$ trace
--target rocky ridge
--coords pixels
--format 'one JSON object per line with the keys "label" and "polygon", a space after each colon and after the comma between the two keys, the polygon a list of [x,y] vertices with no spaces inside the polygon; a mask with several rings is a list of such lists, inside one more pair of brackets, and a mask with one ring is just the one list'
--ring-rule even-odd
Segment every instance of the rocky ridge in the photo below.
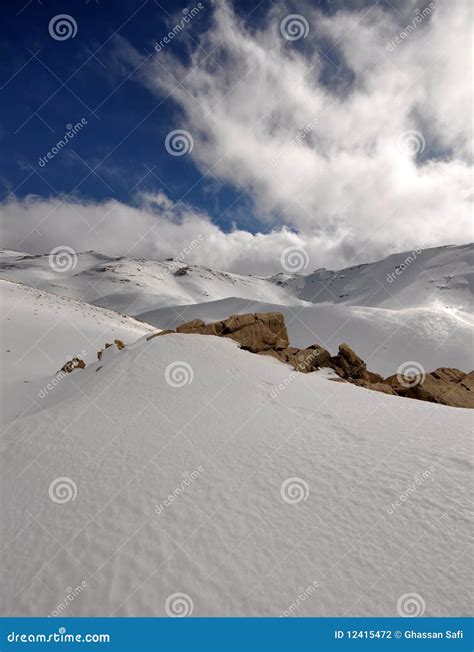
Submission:
{"label": "rocky ridge", "polygon": [[[174,333],[187,334],[210,335],[232,339],[238,343],[242,349],[255,354],[271,356],[284,363],[290,365],[298,372],[309,373],[322,368],[331,368],[337,376],[334,380],[351,383],[374,391],[456,407],[467,408],[474,408],[474,370],[468,373],[452,368],[439,368],[430,373],[422,373],[410,376],[399,373],[386,378],[368,369],[364,360],[354,352],[347,343],[340,344],[337,355],[333,356],[322,346],[315,344],[302,349],[290,346],[287,330],[283,314],[277,312],[231,315],[228,319],[207,324],[198,318],[178,325],[176,331],[168,329],[147,336],[147,342],[156,337]],[[114,345],[121,351],[125,346],[121,340],[115,340]],[[67,370],[83,368],[84,362]],[[102,359],[102,350],[97,353],[98,360]],[[109,348],[113,344],[107,343],[104,348]]]}

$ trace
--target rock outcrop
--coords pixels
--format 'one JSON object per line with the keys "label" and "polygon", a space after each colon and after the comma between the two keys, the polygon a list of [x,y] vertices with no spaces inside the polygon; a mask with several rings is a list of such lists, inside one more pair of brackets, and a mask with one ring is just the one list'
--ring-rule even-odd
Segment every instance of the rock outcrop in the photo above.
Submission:
{"label": "rock outcrop", "polygon": [[385,383],[394,389],[395,394],[402,396],[455,407],[474,408],[474,371],[467,373],[451,368],[439,368],[432,372],[409,377],[397,375],[386,378]]}
{"label": "rock outcrop", "polygon": [[176,328],[178,333],[186,333],[221,336],[226,337],[238,342],[242,349],[255,353],[260,353],[264,351],[280,351],[289,347],[288,335],[283,315],[276,313],[262,313],[238,315],[231,315],[227,320],[216,322],[206,325],[202,320],[196,319],[182,324]]}
{"label": "rock outcrop", "polygon": [[[414,377],[407,377],[396,375],[386,378],[369,370],[364,360],[345,342],[340,345],[337,355],[333,356],[320,345],[315,344],[302,349],[290,346],[283,314],[276,312],[232,315],[228,319],[207,324],[198,318],[178,326],[175,331],[169,329],[148,335],[147,340],[170,333],[211,335],[233,339],[245,350],[254,353],[273,357],[282,362],[290,365],[296,370],[303,373],[309,373],[324,367],[333,369],[338,376],[332,380],[351,383],[360,387],[387,394],[426,401],[457,407],[474,408],[474,371],[466,373],[457,369],[441,368],[429,373]],[[124,346],[120,340],[114,340],[115,345],[120,349]],[[103,352],[98,352],[99,360]],[[113,345],[106,343],[106,348]]]}
{"label": "rock outcrop", "polygon": [[77,369],[81,369],[85,368],[86,364],[82,358],[78,357],[73,357],[72,359],[67,361],[62,367],[60,371],[62,372],[69,373]]}

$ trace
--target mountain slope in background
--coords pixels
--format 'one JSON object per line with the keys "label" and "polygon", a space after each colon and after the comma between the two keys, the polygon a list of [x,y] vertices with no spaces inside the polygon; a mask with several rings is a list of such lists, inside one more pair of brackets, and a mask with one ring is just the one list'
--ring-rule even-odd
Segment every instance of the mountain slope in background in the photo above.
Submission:
{"label": "mountain slope in background", "polygon": [[0,277],[129,314],[136,315],[156,308],[205,302],[234,297],[282,305],[303,305],[307,303],[342,303],[348,305],[396,309],[426,306],[465,311],[473,309],[474,245],[442,247],[415,252],[403,252],[377,262],[336,271],[322,270],[306,275],[278,274],[267,279],[217,271],[205,267],[170,261],[161,262],[107,256],[93,252],[78,254],[70,270],[55,271],[50,267],[48,255],[36,256],[4,251],[0,256]]}
{"label": "mountain slope in background", "polygon": [[4,422],[22,413],[26,408],[37,409],[41,403],[40,393],[53,378],[66,361],[74,356],[80,355],[86,362],[95,361],[97,350],[102,348],[106,341],[112,342],[116,338],[128,343],[133,342],[139,337],[156,329],[139,321],[102,308],[8,281],[0,280],[0,303],[2,307],[2,319],[0,331],[1,397],[1,417]]}

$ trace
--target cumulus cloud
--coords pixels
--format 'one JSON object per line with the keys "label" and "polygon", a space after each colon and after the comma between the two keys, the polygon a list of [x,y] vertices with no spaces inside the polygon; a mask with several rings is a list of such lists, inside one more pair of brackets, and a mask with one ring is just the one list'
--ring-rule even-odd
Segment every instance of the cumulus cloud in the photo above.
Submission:
{"label": "cumulus cloud", "polygon": [[[192,253],[192,261],[230,270],[264,274],[280,271],[280,253],[286,246],[305,246],[312,267],[340,267],[428,244],[432,246],[471,241],[472,161],[471,80],[466,58],[471,54],[472,29],[469,0],[451,3],[436,0],[424,6],[405,0],[389,11],[374,3],[362,1],[330,13],[321,12],[313,3],[273,4],[265,19],[256,25],[237,16],[230,3],[223,0],[205,9],[213,14],[207,31],[192,34],[195,43],[186,61],[173,55],[173,48],[164,48],[140,67],[140,81],[161,98],[167,95],[175,102],[181,118],[176,126],[191,132],[194,145],[190,155],[201,171],[227,183],[251,199],[255,215],[268,225],[264,233],[255,235],[238,229],[226,234],[219,227],[219,215],[209,216],[162,194],[142,195],[132,207],[115,201],[98,203],[32,198],[20,201],[13,198],[1,208],[5,246],[42,253],[63,242],[79,250],[95,249],[114,254],[161,258],[173,255],[200,234],[204,240]],[[285,39],[279,26],[289,12],[302,15],[306,36],[295,40]],[[121,60],[136,65],[143,55],[122,41]]]}
{"label": "cumulus cloud", "polygon": [[304,247],[313,266],[338,265],[341,259],[337,241],[331,242],[315,235],[308,238],[284,228],[264,234],[254,234],[241,230],[225,233],[205,215],[184,204],[175,204],[163,193],[141,195],[133,207],[113,200],[101,203],[74,201],[57,198],[46,199],[33,196],[21,200],[13,198],[0,207],[3,247],[35,254],[48,252],[60,244],[70,246],[77,252],[93,250],[109,254],[160,260],[178,255],[187,249],[185,260],[190,263],[201,264],[231,271],[259,274],[269,274],[283,271],[280,259],[282,252],[290,246]]}
{"label": "cumulus cloud", "polygon": [[185,64],[164,49],[144,69],[143,81],[157,94],[170,93],[182,111],[182,124],[194,137],[193,158],[200,167],[251,195],[260,217],[290,225],[306,237],[316,234],[331,241],[345,241],[348,252],[365,248],[365,256],[406,248],[433,236],[438,243],[469,240],[472,236],[470,219],[472,138],[470,69],[465,60],[471,51],[472,25],[468,0],[449,3],[438,0],[418,9],[412,1],[399,3],[400,11],[388,11],[376,5],[324,14],[311,4],[302,3],[297,7],[309,27],[307,35],[299,40],[283,39],[279,25],[288,13],[287,5],[275,4],[261,27],[242,23],[227,2],[216,3],[212,23]]}

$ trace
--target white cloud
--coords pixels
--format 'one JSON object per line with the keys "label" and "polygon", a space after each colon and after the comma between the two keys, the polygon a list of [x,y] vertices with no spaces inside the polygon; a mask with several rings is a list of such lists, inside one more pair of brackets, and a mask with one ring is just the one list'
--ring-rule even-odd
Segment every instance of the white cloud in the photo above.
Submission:
{"label": "white cloud", "polygon": [[[195,140],[192,155],[200,167],[251,195],[257,212],[271,223],[275,218],[309,237],[316,233],[331,241],[346,237],[352,250],[367,242],[366,255],[408,248],[434,234],[438,244],[472,239],[470,203],[472,139],[470,66],[465,61],[471,51],[472,25],[468,0],[451,3],[435,0],[420,21],[414,2],[400,3],[404,11],[388,13],[377,6],[327,15],[303,2],[300,10],[311,26],[306,38],[295,42],[282,39],[278,24],[288,12],[281,3],[273,7],[263,28],[244,26],[227,2],[216,3],[212,26],[200,38],[200,48],[195,47],[187,66],[165,50],[145,67],[144,82],[157,93],[169,92],[184,114],[179,126],[188,129]],[[407,131],[420,132],[424,150],[418,158],[400,144]],[[386,44],[413,22],[414,28],[389,52]],[[328,57],[344,62],[344,75],[332,70],[332,66],[318,50],[319,45]],[[326,83],[326,78],[353,79],[351,87],[342,93],[340,84]],[[299,130],[314,124],[305,137],[295,142]]]}
{"label": "white cloud", "polygon": [[343,257],[339,242],[313,236],[307,239],[285,228],[265,234],[254,234],[240,230],[225,233],[206,216],[183,204],[176,205],[163,193],[143,195],[134,207],[112,200],[101,203],[64,200],[60,198],[44,199],[32,196],[22,200],[13,198],[0,207],[0,220],[2,224],[2,241],[5,248],[33,253],[45,253],[60,245],[70,246],[77,252],[94,250],[113,255],[123,255],[161,260],[178,254],[196,240],[200,243],[191,249],[186,261],[217,268],[263,275],[282,271],[280,257],[283,250],[292,245],[306,248],[310,259],[310,269],[324,265],[337,265]]}
{"label": "white cloud", "polygon": [[[311,269],[322,266],[337,267],[370,260],[428,243],[432,246],[472,241],[471,204],[472,123],[470,117],[470,69],[465,60],[471,51],[470,2],[461,0],[455,3],[433,0],[434,9],[419,23],[414,0],[406,0],[391,14],[374,5],[324,15],[312,3],[297,5],[310,25],[307,38],[290,42],[280,36],[280,20],[291,12],[281,4],[274,4],[263,27],[242,24],[226,1],[216,3],[209,31],[192,37],[199,40],[186,65],[165,48],[141,68],[144,83],[161,97],[168,92],[181,111],[175,127],[189,130],[195,143],[191,155],[204,174],[208,168],[217,179],[228,183],[251,199],[257,216],[268,223],[268,232],[255,235],[238,229],[226,234],[219,228],[219,214],[211,218],[180,202],[174,203],[162,193],[141,196],[133,207],[114,201],[98,203],[29,197],[22,202],[14,198],[0,208],[4,246],[40,253],[64,243],[78,250],[94,249],[111,254],[161,258],[174,255],[200,234],[204,239],[192,253],[191,261],[223,269],[263,274],[280,271],[280,251],[293,244],[307,248]],[[417,157],[404,144],[404,136],[411,131],[420,132],[411,143],[423,150]],[[386,48],[414,19],[417,26],[391,50]],[[136,65],[141,55],[125,43],[121,55]],[[318,50],[334,60],[337,70]]]}

